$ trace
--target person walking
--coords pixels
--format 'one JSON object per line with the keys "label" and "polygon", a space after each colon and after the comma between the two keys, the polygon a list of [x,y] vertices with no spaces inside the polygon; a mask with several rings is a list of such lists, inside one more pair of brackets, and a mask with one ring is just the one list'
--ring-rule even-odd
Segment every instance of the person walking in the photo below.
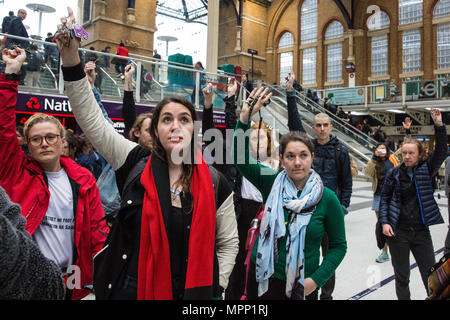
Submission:
{"label": "person walking", "polygon": [[[115,71],[116,69],[116,71],[123,80],[124,78],[124,71],[128,60],[123,58],[116,58]],[[120,43],[116,51],[116,55],[127,57],[129,57],[129,53],[125,46],[123,42],[120,42]]]}
{"label": "person walking", "polygon": [[[207,166],[195,142],[194,122],[197,118],[195,108],[189,101],[178,97],[164,98],[154,109],[150,129],[152,140],[152,151],[126,139],[105,122],[87,82],[77,52],[80,41],[72,39],[68,47],[64,47],[58,38],[58,46],[63,63],[65,86],[77,122],[101,155],[108,161],[116,172],[117,183],[122,199],[122,205],[112,225],[111,233],[102,252],[94,258],[94,286],[97,299],[209,299],[220,296],[228,283],[228,278],[233,268],[238,246],[237,230],[231,188],[221,174]],[[69,9],[69,14],[73,19],[73,12]]]}
{"label": "person walking", "polygon": [[[281,160],[284,170],[280,172],[266,167],[251,157],[248,140],[244,138],[245,146],[237,146],[238,152],[232,147],[232,156],[239,171],[245,177],[261,192],[265,206],[257,239],[253,248],[248,277],[247,299],[287,299],[298,300],[318,298],[317,289],[323,286],[332,275],[346,254],[346,245],[343,209],[334,193],[323,185],[321,178],[312,168],[314,149],[314,145],[304,132],[294,131],[283,135],[280,142]],[[239,136],[250,128],[249,121],[270,97],[267,89],[253,90],[242,109],[234,136],[233,145],[238,144]],[[329,243],[330,247],[321,264],[319,264],[320,246],[325,232],[329,234]]]}
{"label": "person walking", "polygon": [[[384,178],[388,172],[390,170],[395,167],[399,164],[397,159],[394,154],[392,154],[385,144],[379,143],[376,147],[372,159],[368,163],[364,169],[364,174],[369,177],[372,181],[372,190],[374,194],[372,209],[375,213],[378,221],[382,186],[383,186]],[[387,243],[385,244],[382,251],[376,259],[375,258],[376,262],[381,263],[386,262],[390,260],[388,253]]]}
{"label": "person walking", "polygon": [[429,270],[435,263],[433,244],[429,228],[432,225],[439,224],[444,222],[433,195],[432,178],[438,171],[447,154],[447,143],[446,128],[442,120],[442,115],[439,110],[432,108],[431,113],[434,124],[436,143],[434,152],[427,158],[425,148],[419,141],[413,138],[406,138],[403,142],[401,148],[402,159],[403,163],[399,166],[389,171],[386,175],[381,194],[379,221],[382,226],[383,234],[387,237],[387,241],[391,255],[392,265],[394,269],[396,294],[399,300],[410,300],[409,284],[410,268],[409,256],[411,251],[417,262],[424,286],[428,293],[427,279]]}

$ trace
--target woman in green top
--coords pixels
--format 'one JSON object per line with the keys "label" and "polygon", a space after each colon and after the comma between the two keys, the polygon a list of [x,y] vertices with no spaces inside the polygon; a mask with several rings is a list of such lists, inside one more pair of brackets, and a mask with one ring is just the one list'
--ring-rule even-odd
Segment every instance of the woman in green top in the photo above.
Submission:
{"label": "woman in green top", "polygon": [[[305,133],[289,132],[282,137],[280,143],[281,161],[285,170],[278,172],[259,163],[249,155],[249,146],[248,139],[241,139],[250,127],[249,122],[252,116],[257,113],[269,98],[268,89],[261,88],[252,92],[243,107],[235,131],[233,142],[238,151],[233,155],[237,169],[246,178],[262,193],[265,210],[261,223],[260,231],[253,249],[248,281],[247,294],[248,299],[317,299],[317,289],[324,285],[337,268],[345,256],[347,246],[346,242],[343,210],[334,192],[324,187],[318,174],[311,169],[314,153],[314,145]],[[320,265],[320,245],[325,232],[329,238],[329,250]],[[244,140],[244,146],[238,144]],[[232,152],[236,149],[232,147]]]}

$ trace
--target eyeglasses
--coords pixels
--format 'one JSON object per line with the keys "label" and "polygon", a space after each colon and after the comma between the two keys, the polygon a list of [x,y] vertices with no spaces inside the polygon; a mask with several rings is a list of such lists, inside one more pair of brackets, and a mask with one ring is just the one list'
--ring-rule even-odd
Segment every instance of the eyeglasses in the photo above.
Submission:
{"label": "eyeglasses", "polygon": [[43,142],[44,138],[48,145],[54,145],[58,141],[58,137],[60,137],[60,135],[54,134],[48,134],[45,136],[35,136],[28,140],[33,146],[40,146]]}

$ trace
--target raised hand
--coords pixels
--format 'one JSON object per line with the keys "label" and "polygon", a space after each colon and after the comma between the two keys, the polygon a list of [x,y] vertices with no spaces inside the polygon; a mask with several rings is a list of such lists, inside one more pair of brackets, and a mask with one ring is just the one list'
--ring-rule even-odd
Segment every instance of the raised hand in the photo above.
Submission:
{"label": "raised hand", "polygon": [[14,48],[16,49],[6,49],[8,48],[3,49],[2,54],[2,60],[6,63],[5,72],[6,73],[13,73],[18,74],[26,58],[26,55],[25,50],[18,47]]}
{"label": "raised hand", "polygon": [[131,63],[125,67],[124,72],[124,90],[127,91],[133,91],[132,82],[132,77],[135,71],[135,68],[133,63]]}
{"label": "raised hand", "polygon": [[212,105],[213,99],[213,88],[211,84],[209,82],[208,85],[203,88],[202,91],[204,98],[204,105],[205,109],[209,109]]}
{"label": "raised hand", "polygon": [[249,120],[259,111],[270,98],[272,95],[272,93],[269,93],[269,88],[262,87],[258,89],[255,88],[250,94],[246,101],[245,101],[240,114],[240,121],[245,124],[248,124]]}
{"label": "raised hand", "polygon": [[91,61],[90,61],[85,64],[84,71],[86,73],[89,83],[90,83],[92,88],[94,87],[94,85],[96,77],[95,69],[96,67],[95,62]]}
{"label": "raised hand", "polygon": [[431,111],[431,116],[435,125],[438,127],[443,126],[442,115],[439,109],[433,108],[431,108],[430,113]]}
{"label": "raised hand", "polygon": [[295,79],[295,75],[293,71],[290,71],[286,77],[286,90],[288,91],[292,91]]}
{"label": "raised hand", "polygon": [[65,26],[69,27],[75,23],[75,19],[73,11],[70,7],[67,7],[68,13],[68,18],[65,17],[61,18],[62,25],[58,25],[58,33],[55,35],[54,40],[55,41],[62,60],[63,67],[69,67],[74,66],[80,63],[80,59],[78,54],[78,50],[80,45],[80,40],[75,37],[67,39],[67,34],[63,30]]}
{"label": "raised hand", "polygon": [[412,125],[412,121],[411,121],[410,117],[406,117],[404,122],[402,122],[403,126],[406,130],[410,129],[411,125]]}

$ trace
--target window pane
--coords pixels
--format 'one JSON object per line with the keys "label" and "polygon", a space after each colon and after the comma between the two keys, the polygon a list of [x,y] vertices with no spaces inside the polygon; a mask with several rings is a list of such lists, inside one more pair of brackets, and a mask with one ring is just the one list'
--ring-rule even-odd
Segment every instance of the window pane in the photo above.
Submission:
{"label": "window pane", "polygon": [[408,31],[404,31],[402,36],[403,40],[402,46],[403,50],[403,72],[406,73],[417,72],[421,71],[421,36],[419,30],[412,30]]}
{"label": "window pane", "polygon": [[280,54],[280,81],[279,83],[280,85],[285,83],[285,77],[288,72],[292,71],[293,63],[293,52],[285,52]]}
{"label": "window pane", "polygon": [[338,81],[342,81],[342,43],[338,43],[334,44],[328,45],[327,50],[327,81],[331,82]]}
{"label": "window pane", "polygon": [[437,61],[438,69],[446,69],[450,68],[450,24],[440,24],[438,26],[438,30],[437,53]]}
{"label": "window pane", "polygon": [[388,74],[388,35],[382,35],[384,36],[373,37],[372,40],[371,60],[372,66],[372,77],[383,76]]}
{"label": "window pane", "polygon": [[83,23],[88,21],[90,20],[91,4],[91,0],[84,0],[83,13]]}
{"label": "window pane", "polygon": [[344,33],[344,29],[341,23],[337,21],[333,21],[328,27],[325,34],[325,40],[327,40],[339,38],[343,37]]}
{"label": "window pane", "polygon": [[436,5],[433,12],[434,18],[438,18],[450,15],[450,0],[440,0]]}
{"label": "window pane", "polygon": [[313,43],[317,41],[317,0],[305,0],[302,6],[301,13],[301,44]]}
{"label": "window pane", "polygon": [[302,76],[302,84],[314,84],[316,81],[316,48],[309,48],[304,50],[303,49]]}
{"label": "window pane", "polygon": [[278,48],[281,49],[285,48],[289,48],[293,47],[294,41],[292,34],[288,32],[287,32],[283,34],[283,35],[280,39]]}
{"label": "window pane", "polygon": [[422,0],[399,0],[399,24],[401,25],[414,23],[422,21],[423,11],[423,5]]}
{"label": "window pane", "polygon": [[379,11],[374,14],[368,18],[367,22],[367,26],[369,30],[373,31],[374,30],[379,30],[389,28],[390,24],[390,20],[389,17],[386,12],[382,11]]}

